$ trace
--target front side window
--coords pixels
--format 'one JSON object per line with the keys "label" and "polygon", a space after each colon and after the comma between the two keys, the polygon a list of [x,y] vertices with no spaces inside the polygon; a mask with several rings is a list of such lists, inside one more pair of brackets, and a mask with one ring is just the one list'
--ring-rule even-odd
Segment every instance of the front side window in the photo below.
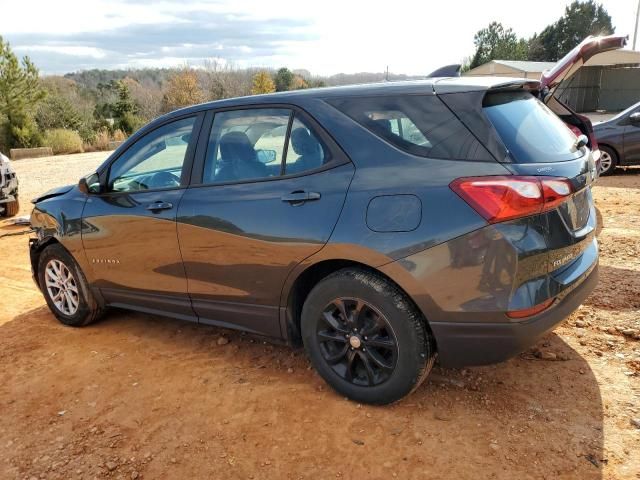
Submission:
{"label": "front side window", "polygon": [[205,161],[203,179],[203,183],[221,183],[260,179],[279,176],[285,151],[285,145],[291,112],[287,109],[272,108],[220,112],[215,114]]}
{"label": "front side window", "polygon": [[178,187],[187,151],[196,117],[190,117],[169,123],[154,130],[138,140],[117,159],[110,167],[108,190],[115,192],[131,192],[165,188]]}
{"label": "front side window", "polygon": [[492,160],[491,156],[483,146],[436,95],[396,95],[392,96],[361,97],[330,99],[329,103],[375,134],[397,147],[409,153],[420,156],[436,158],[468,160]]}

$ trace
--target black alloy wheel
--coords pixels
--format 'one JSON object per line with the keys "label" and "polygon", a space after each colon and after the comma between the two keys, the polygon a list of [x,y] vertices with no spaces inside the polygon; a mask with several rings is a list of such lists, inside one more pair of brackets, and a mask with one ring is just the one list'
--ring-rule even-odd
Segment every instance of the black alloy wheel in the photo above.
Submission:
{"label": "black alloy wheel", "polygon": [[345,380],[356,385],[367,386],[376,386],[388,380],[396,365],[398,353],[398,345],[391,326],[383,314],[364,300],[355,298],[337,298],[326,306],[317,325],[316,337],[323,357],[337,375]]}

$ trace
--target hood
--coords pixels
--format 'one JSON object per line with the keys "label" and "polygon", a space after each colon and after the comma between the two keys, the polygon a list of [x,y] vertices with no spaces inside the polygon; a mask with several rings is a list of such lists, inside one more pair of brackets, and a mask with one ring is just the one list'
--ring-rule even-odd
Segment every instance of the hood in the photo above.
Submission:
{"label": "hood", "polygon": [[622,48],[626,45],[629,36],[617,35],[595,37],[591,35],[585,39],[559,61],[556,64],[553,68],[544,72],[541,77],[541,86],[542,90],[548,89],[548,94],[545,95],[545,101],[551,98],[559,85],[564,81],[570,78],[591,58],[597,54]]}
{"label": "hood", "polygon": [[1,153],[0,154],[0,171],[7,172],[12,172],[13,168],[10,159]]}
{"label": "hood", "polygon": [[41,201],[54,197],[62,195],[68,192],[73,189],[75,185],[66,185],[68,186],[57,187],[50,190],[32,199],[31,201],[34,205]]}

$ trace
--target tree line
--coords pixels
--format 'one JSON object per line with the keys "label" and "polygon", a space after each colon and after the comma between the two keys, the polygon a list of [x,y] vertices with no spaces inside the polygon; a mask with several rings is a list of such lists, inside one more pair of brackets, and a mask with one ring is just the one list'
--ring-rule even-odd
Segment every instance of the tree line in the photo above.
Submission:
{"label": "tree line", "polygon": [[614,33],[615,29],[612,24],[610,16],[601,4],[597,4],[594,0],[580,1],[576,0],[566,7],[562,17],[528,39],[519,37],[511,28],[504,27],[501,23],[493,22],[486,27],[478,31],[474,37],[475,52],[471,57],[467,58],[463,66],[463,70],[469,70],[495,59],[506,60],[522,60],[555,62],[572,50],[577,44],[589,35],[606,35]]}
{"label": "tree line", "polygon": [[[109,149],[111,142],[122,140],[146,123],[164,113],[198,103],[233,97],[334,85],[382,81],[386,76],[382,73],[339,74],[327,77],[314,77],[307,70],[239,68],[224,62],[206,60],[202,66],[167,69],[93,70],[72,73],[62,76],[39,76],[39,71],[27,56],[20,61],[0,35],[0,152],[19,147],[51,146],[55,154]],[[412,78],[405,75],[391,75],[390,79],[396,80]]]}
{"label": "tree line", "polygon": [[[312,76],[307,70],[239,68],[226,62],[206,61],[200,66],[168,69],[90,70],[59,76],[40,76],[37,68],[27,56],[20,61],[0,35],[0,152],[17,147],[51,146],[56,154],[107,149],[112,141],[122,140],[149,121],[164,113],[193,104],[225,98],[307,88],[391,80],[404,80],[418,77],[380,73],[339,74],[331,76]],[[614,33],[611,18],[601,4],[588,0],[574,2],[566,7],[564,15],[556,21],[528,39],[518,37],[513,30],[495,22],[477,32],[474,38],[476,52],[465,61],[464,69],[473,68],[494,59],[517,60],[557,61],[588,35]]]}

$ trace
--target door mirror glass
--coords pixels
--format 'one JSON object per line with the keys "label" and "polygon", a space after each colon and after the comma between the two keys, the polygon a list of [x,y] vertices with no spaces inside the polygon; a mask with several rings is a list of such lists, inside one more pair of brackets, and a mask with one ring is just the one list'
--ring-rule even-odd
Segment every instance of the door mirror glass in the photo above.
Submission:
{"label": "door mirror glass", "polygon": [[629,118],[631,124],[636,125],[640,125],[640,112],[634,112],[636,113],[631,114]]}
{"label": "door mirror glass", "polygon": [[260,149],[256,151],[257,158],[259,162],[264,164],[268,164],[276,160],[277,156],[275,150],[272,150]]}

